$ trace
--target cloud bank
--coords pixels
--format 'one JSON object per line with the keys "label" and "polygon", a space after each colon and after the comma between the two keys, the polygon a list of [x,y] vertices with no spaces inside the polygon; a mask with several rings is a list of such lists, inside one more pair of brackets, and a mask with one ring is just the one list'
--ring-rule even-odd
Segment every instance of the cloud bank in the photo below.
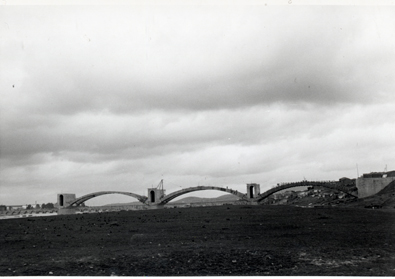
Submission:
{"label": "cloud bank", "polygon": [[[100,190],[118,190],[146,194],[146,188],[154,186],[163,178],[168,192],[184,187],[200,185],[226,185],[244,192],[245,183],[256,182],[265,190],[279,182],[306,179],[337,179],[343,176],[356,177],[358,164],[360,173],[394,168],[395,141],[395,49],[393,7],[377,6],[300,6],[296,7],[236,5],[229,6],[201,5],[134,5],[128,6],[1,6],[1,37],[0,96],[0,204],[55,202],[56,193],[71,192],[78,196]],[[116,196],[107,201],[120,200]]]}

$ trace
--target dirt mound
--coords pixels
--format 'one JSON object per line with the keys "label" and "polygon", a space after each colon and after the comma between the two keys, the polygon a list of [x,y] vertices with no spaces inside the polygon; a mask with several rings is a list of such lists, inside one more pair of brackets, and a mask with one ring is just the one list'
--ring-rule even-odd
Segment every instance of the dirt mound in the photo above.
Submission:
{"label": "dirt mound", "polygon": [[395,180],[393,181],[383,189],[375,195],[379,195],[388,194],[395,193]]}

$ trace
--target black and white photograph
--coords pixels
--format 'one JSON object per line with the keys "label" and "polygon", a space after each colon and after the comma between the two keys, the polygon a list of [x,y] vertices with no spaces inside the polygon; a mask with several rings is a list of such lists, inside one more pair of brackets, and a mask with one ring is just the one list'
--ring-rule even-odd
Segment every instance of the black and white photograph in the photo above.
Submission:
{"label": "black and white photograph", "polygon": [[254,276],[395,276],[395,2],[390,0],[341,1],[253,0],[117,0],[62,0],[2,0],[0,4],[0,277],[19,276],[125,276],[129,277]]}

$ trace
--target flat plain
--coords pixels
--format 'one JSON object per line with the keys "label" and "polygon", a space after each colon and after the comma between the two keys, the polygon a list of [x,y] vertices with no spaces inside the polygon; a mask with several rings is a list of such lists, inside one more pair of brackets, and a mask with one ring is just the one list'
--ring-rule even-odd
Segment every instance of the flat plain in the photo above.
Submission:
{"label": "flat plain", "polygon": [[215,207],[199,207],[68,215],[0,220],[0,276],[67,276],[202,276],[206,275],[217,276],[289,276],[293,275],[314,276],[395,276],[395,210],[330,207],[326,208],[306,208],[290,206],[244,206],[226,205]]}

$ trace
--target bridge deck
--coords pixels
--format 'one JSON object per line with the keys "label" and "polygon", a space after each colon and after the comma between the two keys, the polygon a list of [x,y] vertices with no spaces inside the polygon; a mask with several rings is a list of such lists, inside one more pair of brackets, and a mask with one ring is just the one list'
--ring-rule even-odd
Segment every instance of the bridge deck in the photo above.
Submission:
{"label": "bridge deck", "polygon": [[177,191],[169,194],[160,199],[159,205],[160,204],[165,204],[178,197],[187,193],[193,192],[195,191],[210,190],[214,190],[226,192],[234,195],[240,198],[241,199],[246,199],[246,194],[241,193],[235,190],[229,189],[231,188],[226,188],[214,186],[194,186],[196,187],[191,187],[180,190]]}
{"label": "bridge deck", "polygon": [[[196,191],[209,190],[215,190],[225,192],[236,196],[243,200],[254,202],[259,202],[273,194],[282,190],[295,187],[304,186],[317,186],[329,188],[335,190],[341,191],[350,195],[355,196],[351,192],[349,188],[345,187],[338,181],[310,181],[305,180],[297,182],[281,183],[270,189],[252,198],[247,198],[247,194],[242,193],[227,187],[209,186],[199,186],[191,187],[179,190],[159,198],[158,202],[148,204],[150,205],[163,205],[180,196],[188,193]],[[76,199],[70,203],[69,207],[78,205],[88,200],[98,196],[110,194],[120,194],[129,196],[133,197],[137,199],[144,204],[147,204],[148,197],[129,192],[113,191],[102,191],[85,195],[81,197]]]}
{"label": "bridge deck", "polygon": [[258,195],[254,200],[258,201],[258,202],[277,192],[290,188],[304,186],[314,186],[323,187],[331,189],[340,191],[350,195],[356,197],[355,195],[351,193],[349,189],[341,184],[337,181],[310,181],[302,180],[304,181],[285,183],[281,183],[274,187]]}

